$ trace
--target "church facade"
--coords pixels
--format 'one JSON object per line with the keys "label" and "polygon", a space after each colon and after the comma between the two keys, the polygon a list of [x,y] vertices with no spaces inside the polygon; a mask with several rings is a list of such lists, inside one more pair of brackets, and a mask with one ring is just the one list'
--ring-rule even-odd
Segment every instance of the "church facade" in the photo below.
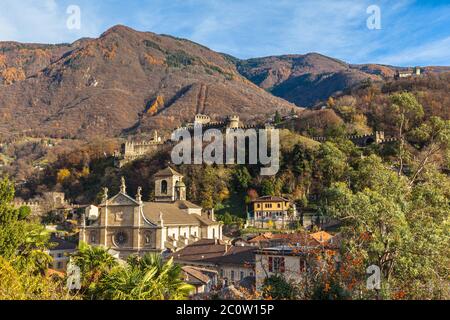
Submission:
{"label": "church facade", "polygon": [[102,203],[98,206],[91,205],[87,208],[81,222],[80,233],[80,240],[91,245],[100,245],[110,248],[119,253],[119,258],[125,258],[132,254],[144,254],[148,252],[175,252],[201,239],[222,239],[222,224],[215,220],[213,213],[207,213],[200,207],[186,200],[186,187],[183,181],[183,175],[168,167],[155,174],[155,202],[142,202],[141,188],[138,188],[135,198],[127,194],[125,181],[122,177],[120,192],[112,197],[108,197],[108,189],[104,187]]}

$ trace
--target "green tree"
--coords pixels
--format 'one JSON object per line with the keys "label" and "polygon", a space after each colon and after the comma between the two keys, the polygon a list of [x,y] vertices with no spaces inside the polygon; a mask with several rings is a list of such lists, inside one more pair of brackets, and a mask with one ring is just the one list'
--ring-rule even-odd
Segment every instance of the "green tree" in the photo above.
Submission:
{"label": "green tree", "polygon": [[252,178],[248,170],[245,166],[239,166],[233,171],[233,175],[234,183],[236,191],[243,192],[244,192],[249,188]]}
{"label": "green tree", "polygon": [[53,280],[52,278],[22,270],[18,270],[13,264],[0,256],[0,300],[52,300],[73,299],[73,297],[69,295],[62,281]]}
{"label": "green tree", "polygon": [[88,295],[93,292],[100,279],[118,265],[117,260],[109,253],[107,248],[100,246],[91,246],[81,241],[77,252],[71,255],[71,261],[80,268],[82,276],[82,292]]}
{"label": "green tree", "polygon": [[282,122],[282,118],[278,110],[277,110],[274,117],[274,123],[276,124],[280,124]]}
{"label": "green tree", "polygon": [[228,212],[225,212],[225,213],[222,218],[221,221],[226,225],[230,225],[233,223],[233,219],[232,215]]}
{"label": "green tree", "polygon": [[449,149],[450,143],[450,120],[444,120],[438,117],[431,117],[428,121],[424,123],[416,129],[412,131],[411,135],[414,137],[417,143],[416,145],[420,151],[420,154],[418,162],[415,166],[415,170],[410,180],[410,184],[412,185],[420,175],[428,164],[433,161],[433,158],[437,155],[441,153],[445,156]]}
{"label": "green tree", "polygon": [[263,296],[267,298],[271,298],[277,300],[285,300],[289,299],[291,300],[297,298],[299,293],[297,286],[290,283],[286,281],[284,277],[280,275],[274,275],[265,279],[262,290],[263,292]]}
{"label": "green tree", "polygon": [[273,179],[267,178],[268,179],[264,179],[261,184],[261,189],[262,195],[267,196],[272,195],[272,196],[276,195],[276,188],[275,183]]}
{"label": "green tree", "polygon": [[148,254],[141,258],[135,257],[129,259],[127,265],[114,268],[112,271],[102,278],[97,289],[98,297],[102,299],[117,300],[175,300],[186,299],[194,288],[190,285],[183,282],[182,277],[181,268],[173,263],[173,259],[164,262],[160,255],[154,254]]}
{"label": "green tree", "polygon": [[379,266],[382,272],[383,294],[389,298],[395,298],[399,293],[410,298],[443,298],[449,296],[448,283],[450,260],[448,255],[450,204],[450,182],[448,177],[428,169],[420,183],[410,185],[407,178],[394,172],[375,155],[357,161],[349,183],[336,182],[327,190],[324,211],[343,222],[342,232],[343,240],[343,256],[349,255],[363,260],[360,271],[361,281],[365,280],[365,268],[373,264]]}
{"label": "green tree", "polygon": [[49,247],[49,235],[43,226],[37,225],[24,220],[19,210],[13,207],[12,202],[14,195],[14,188],[13,183],[6,177],[0,180],[0,299],[65,299],[72,298],[67,293],[62,283],[51,279],[45,276],[50,258],[46,251]]}
{"label": "green tree", "polygon": [[339,149],[334,143],[330,142],[325,142],[320,146],[316,160],[316,164],[318,171],[322,176],[323,184],[326,186],[330,186],[334,182],[342,180],[348,169],[347,158],[346,154]]}
{"label": "green tree", "polygon": [[20,220],[24,220],[26,219],[30,216],[31,212],[31,208],[27,206],[21,206],[19,209],[18,215],[18,219]]}
{"label": "green tree", "polygon": [[398,153],[399,163],[399,169],[398,173],[399,175],[403,172],[403,168],[406,154],[405,145],[405,138],[407,133],[416,125],[417,125],[424,115],[423,107],[411,93],[406,92],[391,94],[390,101],[391,103],[389,107],[391,121],[397,128],[397,137],[399,141],[399,149]]}
{"label": "green tree", "polygon": [[12,206],[12,201],[14,197],[14,185],[7,178],[3,178],[0,182],[0,255],[11,262],[18,267],[24,269],[28,269],[32,272],[38,272],[43,273],[47,268],[47,266],[50,261],[50,256],[45,252],[48,247],[49,234],[44,227],[36,224],[30,223],[22,219],[20,211]]}
{"label": "green tree", "polygon": [[14,186],[12,182],[10,182],[8,178],[4,177],[0,182],[0,223],[4,225],[13,221],[17,220],[18,216],[18,212],[12,205],[13,200],[15,191],[14,190]]}

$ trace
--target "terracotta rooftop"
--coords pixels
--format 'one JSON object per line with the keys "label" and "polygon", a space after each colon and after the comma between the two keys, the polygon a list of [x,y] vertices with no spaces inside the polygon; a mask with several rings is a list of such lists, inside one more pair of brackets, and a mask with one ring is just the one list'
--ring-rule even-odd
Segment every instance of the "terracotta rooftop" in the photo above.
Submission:
{"label": "terracotta rooftop", "polygon": [[[182,269],[185,274],[188,277],[187,281],[192,282],[199,282],[205,284],[206,284],[212,279],[207,275],[217,274],[216,270],[212,270],[201,268],[189,266],[183,266]],[[197,280],[199,281],[194,281]]]}
{"label": "terracotta rooftop", "polygon": [[65,278],[66,274],[64,272],[58,271],[50,268],[48,269],[47,269],[46,273],[45,273],[47,277],[59,276],[57,277],[61,278]]}
{"label": "terracotta rooftop", "polygon": [[[293,244],[298,245],[311,246],[323,244],[329,241],[332,237],[331,235],[323,231],[313,234],[309,234],[305,232],[301,233],[278,233],[280,234],[265,233],[257,236],[253,238],[248,241],[249,243],[270,242],[268,241],[277,242],[282,242],[286,244]],[[323,241],[320,240],[322,236]]]}
{"label": "terracotta rooftop", "polygon": [[310,236],[320,243],[322,244],[325,243],[329,242],[333,237],[332,235],[324,231],[320,231],[315,233],[310,234]]}
{"label": "terracotta rooftop", "polygon": [[172,254],[171,257],[181,262],[192,263],[202,263],[214,265],[236,265],[245,266],[250,264],[254,264],[254,253],[257,249],[255,247],[247,246],[242,247],[226,245],[223,242],[215,240],[203,239],[185,247],[179,251]]}

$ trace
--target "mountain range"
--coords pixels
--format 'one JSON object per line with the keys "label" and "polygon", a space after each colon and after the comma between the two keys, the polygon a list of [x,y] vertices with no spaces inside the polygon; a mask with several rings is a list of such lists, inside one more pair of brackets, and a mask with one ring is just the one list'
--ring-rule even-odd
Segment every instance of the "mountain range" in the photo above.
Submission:
{"label": "mountain range", "polygon": [[[237,61],[236,64],[239,72],[254,83],[270,92],[276,96],[281,97],[302,107],[311,107],[325,100],[329,97],[359,84],[363,81],[381,81],[392,80],[398,71],[405,71],[409,68],[375,64],[351,64],[316,53],[311,53],[303,55],[290,55],[276,56]],[[431,73],[450,72],[450,67],[422,67],[422,73]]]}
{"label": "mountain range", "polygon": [[[137,134],[155,129],[167,131],[191,121],[196,113],[207,114],[217,121],[236,113],[246,122],[261,121],[278,111],[282,114],[313,106],[331,96],[369,79],[373,81],[383,81],[393,77],[394,73],[402,68],[372,64],[354,65],[315,53],[303,55],[290,55],[242,60],[214,51],[188,40],[149,32],[140,32],[121,25],[110,28],[97,39],[83,38],[71,44],[46,45],[42,44],[26,44],[0,41],[0,136],[24,135],[75,138]],[[425,72],[450,71],[447,67],[426,68]]]}

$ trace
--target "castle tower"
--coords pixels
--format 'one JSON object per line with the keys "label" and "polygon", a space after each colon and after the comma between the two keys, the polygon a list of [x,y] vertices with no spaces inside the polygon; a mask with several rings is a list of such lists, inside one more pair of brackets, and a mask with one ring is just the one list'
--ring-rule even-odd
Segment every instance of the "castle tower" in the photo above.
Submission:
{"label": "castle tower", "polygon": [[239,116],[233,115],[234,116],[230,116],[228,120],[229,121],[228,124],[228,128],[232,129],[236,129],[239,128]]}
{"label": "castle tower", "polygon": [[414,73],[416,76],[420,76],[421,74],[421,68],[417,66],[414,68]]}
{"label": "castle tower", "polygon": [[205,125],[211,122],[211,118],[207,115],[200,114],[196,114],[194,120],[194,124],[195,126],[200,125]]}
{"label": "castle tower", "polygon": [[158,134],[157,130],[154,130],[153,133],[153,140],[154,142],[158,142],[159,141]]}
{"label": "castle tower", "polygon": [[[155,201],[160,202],[172,202],[177,200],[177,196],[176,187],[177,182],[182,182],[183,175],[177,172],[171,168],[169,166],[155,174]],[[185,186],[183,189],[181,184],[179,184],[180,197],[183,195],[185,200]],[[180,192],[183,191],[184,195]]]}
{"label": "castle tower", "polygon": [[376,144],[379,144],[383,142],[385,138],[384,131],[376,131],[375,134],[375,140]]}
{"label": "castle tower", "polygon": [[126,157],[134,155],[135,151],[135,145],[133,141],[127,141],[123,144],[122,145],[122,154]]}

